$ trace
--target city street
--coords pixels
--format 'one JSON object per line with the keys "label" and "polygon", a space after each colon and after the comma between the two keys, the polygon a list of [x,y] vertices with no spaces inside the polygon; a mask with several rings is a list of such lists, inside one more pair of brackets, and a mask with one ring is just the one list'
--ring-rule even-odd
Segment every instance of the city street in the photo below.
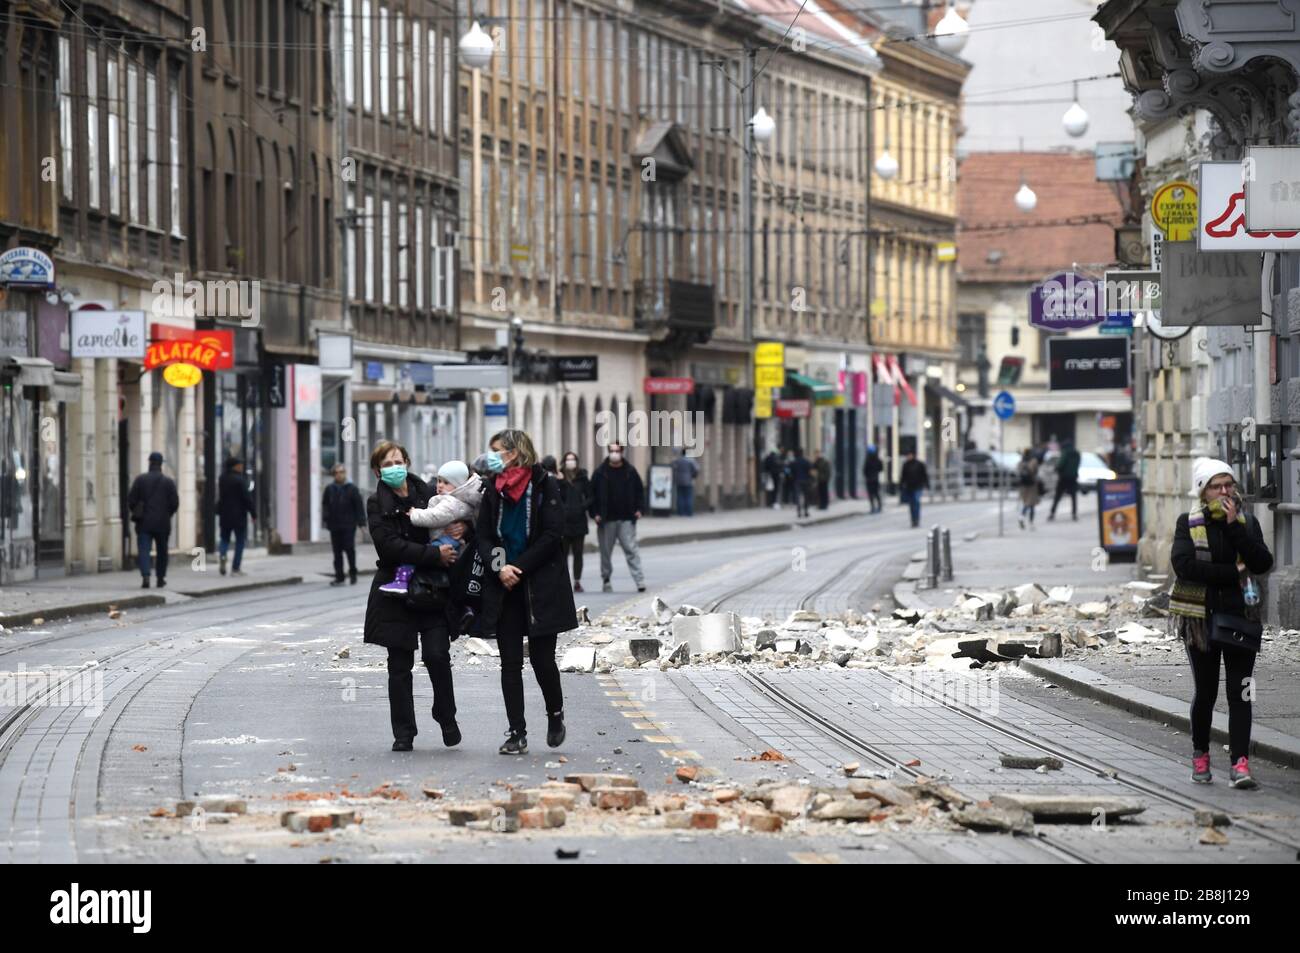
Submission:
{"label": "city street", "polygon": [[[1294,861],[1300,838],[1300,781],[1290,767],[1257,761],[1258,792],[1189,784],[1186,733],[1071,694],[1009,664],[971,672],[960,659],[899,666],[887,657],[846,665],[777,651],[742,651],[748,662],[699,654],[682,667],[616,665],[562,675],[569,739],[552,751],[537,729],[528,755],[509,759],[495,752],[505,726],[497,658],[462,639],[452,647],[461,745],[445,749],[429,716],[429,682],[417,671],[416,704],[421,732],[411,753],[391,752],[383,650],[359,641],[366,586],[330,588],[323,574],[302,582],[65,621],[6,631],[0,645],[3,672],[91,672],[103,689],[86,697],[0,707],[0,846],[7,861],[71,862],[486,861],[554,862],[560,849],[588,861],[883,863],[972,862],[1090,863],[1095,862],[1225,863]],[[615,594],[582,596],[594,622],[562,638],[559,652],[652,619],[652,598],[779,624],[801,610],[830,619],[890,617],[893,589],[924,540],[897,504],[877,516],[858,515],[781,532],[644,548],[649,593],[637,596],[616,553]],[[1131,818],[1036,823],[1017,834],[954,825],[947,800],[920,816],[817,820],[815,801],[775,832],[740,826],[731,799],[765,784],[841,792],[853,762],[857,778],[942,782],[949,798],[1025,793],[1137,799],[1145,810]],[[511,832],[488,814],[461,827],[450,819],[454,807],[510,802],[510,793],[588,773],[628,776],[650,796],[644,807],[611,811],[572,800],[563,827]],[[982,567],[962,563],[965,550],[996,535],[996,503],[981,501],[928,506],[925,526],[938,521],[952,531],[957,584]],[[1088,498],[1079,523],[1046,524],[1033,539],[1047,580],[1089,546]],[[355,823],[319,834],[282,828],[280,814],[291,809],[354,810]],[[1231,817],[1224,844],[1203,844],[1195,810],[1214,809]],[[1063,766],[1047,773],[1001,768],[998,753],[1056,757]],[[543,721],[540,695],[526,666],[527,709],[533,724]],[[719,814],[714,820],[668,827],[673,814]],[[211,809],[176,817],[185,800]]]}

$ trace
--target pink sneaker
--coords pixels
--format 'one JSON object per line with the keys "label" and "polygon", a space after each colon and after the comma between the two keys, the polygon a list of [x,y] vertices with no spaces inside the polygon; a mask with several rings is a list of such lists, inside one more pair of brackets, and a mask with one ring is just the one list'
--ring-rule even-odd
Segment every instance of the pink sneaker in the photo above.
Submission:
{"label": "pink sneaker", "polygon": [[1212,782],[1212,776],[1210,766],[1210,756],[1208,752],[1197,755],[1195,753],[1192,761],[1193,767],[1192,780],[1196,783],[1201,783],[1208,784]]}
{"label": "pink sneaker", "polygon": [[408,582],[415,568],[411,565],[400,565],[395,571],[393,581],[379,587],[379,591],[387,594],[405,596],[408,590]]}
{"label": "pink sneaker", "polygon": [[1230,787],[1241,789],[1255,789],[1258,785],[1249,772],[1248,759],[1244,756],[1238,759],[1230,769]]}

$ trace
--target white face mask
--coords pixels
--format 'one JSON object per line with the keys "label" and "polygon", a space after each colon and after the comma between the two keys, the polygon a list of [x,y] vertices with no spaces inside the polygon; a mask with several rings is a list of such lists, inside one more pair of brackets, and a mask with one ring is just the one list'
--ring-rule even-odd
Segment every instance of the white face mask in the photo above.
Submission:
{"label": "white face mask", "polygon": [[566,470],[577,470],[577,459],[566,459],[564,465]]}
{"label": "white face mask", "polygon": [[609,457],[610,461],[614,463],[618,463],[622,461],[623,455],[621,452],[616,451],[609,453]]}

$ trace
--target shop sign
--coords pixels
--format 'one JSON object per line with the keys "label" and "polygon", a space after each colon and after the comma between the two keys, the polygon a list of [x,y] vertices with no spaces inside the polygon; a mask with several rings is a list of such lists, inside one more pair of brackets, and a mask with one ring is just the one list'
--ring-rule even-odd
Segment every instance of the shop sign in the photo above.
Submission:
{"label": "shop sign", "polygon": [[695,389],[695,381],[691,378],[671,378],[667,377],[659,378],[646,377],[643,382],[644,393],[652,395],[686,395],[693,394]]}
{"label": "shop sign", "polygon": [[1243,165],[1239,162],[1205,162],[1200,165],[1201,195],[1197,241],[1200,251],[1279,250],[1300,248],[1300,230],[1250,231],[1246,223],[1246,186],[1243,182]]}
{"label": "shop sign", "polygon": [[1261,322],[1261,299],[1262,258],[1256,251],[1214,252],[1197,251],[1195,242],[1166,242],[1161,278],[1161,307],[1159,319],[1162,326],[1172,328],[1202,326],[1258,326]]}
{"label": "shop sign", "polygon": [[808,399],[779,399],[774,402],[775,417],[786,419],[807,418],[811,416],[812,401]]}
{"label": "shop sign", "polygon": [[117,311],[79,310],[71,313],[71,357],[84,359],[113,358],[141,359],[145,356],[147,345],[145,311]]}
{"label": "shop sign", "polygon": [[294,420],[299,421],[320,421],[322,417],[321,399],[322,395],[322,381],[321,370],[318,365],[294,364],[293,369],[294,395]]}
{"label": "shop sign", "polygon": [[1245,210],[1247,227],[1255,231],[1300,230],[1300,145],[1278,146],[1247,145],[1243,164],[1246,170],[1245,193]]}
{"label": "shop sign", "polygon": [[55,274],[54,263],[50,257],[38,249],[20,246],[8,250],[0,255],[0,283],[13,287],[45,288],[53,286],[55,282]]}
{"label": "shop sign", "polygon": [[156,323],[152,325],[153,339],[144,356],[144,369],[149,370],[172,363],[189,363],[205,371],[228,370],[233,368],[234,337],[232,330],[190,330]]}
{"label": "shop sign", "polygon": [[599,365],[597,355],[558,355],[553,358],[553,363],[558,380],[564,382],[593,382],[598,380]]}
{"label": "shop sign", "polygon": [[185,363],[174,363],[164,366],[163,371],[163,377],[166,383],[176,388],[188,388],[196,385],[202,380],[202,371],[194,365]]}
{"label": "shop sign", "polygon": [[1186,181],[1179,180],[1162,185],[1153,195],[1150,208],[1152,220],[1168,241],[1187,241],[1192,239],[1198,222],[1197,189]]}

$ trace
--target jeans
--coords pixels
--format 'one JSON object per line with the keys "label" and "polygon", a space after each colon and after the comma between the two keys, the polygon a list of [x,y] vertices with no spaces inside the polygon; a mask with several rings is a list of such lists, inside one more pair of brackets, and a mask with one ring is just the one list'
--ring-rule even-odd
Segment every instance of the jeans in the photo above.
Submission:
{"label": "jeans", "polygon": [[157,563],[156,567],[157,579],[161,581],[165,580],[168,564],[168,544],[169,532],[159,533],[153,533],[142,531],[137,531],[137,546],[139,567],[142,577],[148,578],[151,571],[151,544],[157,544]]}
{"label": "jeans", "polygon": [[566,558],[571,554],[572,558],[572,576],[575,583],[580,582],[583,567],[585,536],[563,537],[563,545]]}
{"label": "jeans", "polygon": [[330,531],[335,579],[340,582],[344,580],[343,564],[344,557],[346,553],[350,576],[354,581],[357,575],[355,545],[355,529]]}
{"label": "jeans", "polygon": [[636,532],[636,525],[634,520],[603,521],[599,526],[599,543],[601,559],[601,574],[603,582],[608,582],[612,574],[612,552],[616,540],[624,552],[631,574],[638,587],[644,585],[644,576],[642,571]]}
{"label": "jeans", "polygon": [[225,559],[229,546],[230,538],[233,534],[235,544],[232,570],[236,572],[240,570],[243,551],[245,547],[247,531],[246,526],[237,528],[231,527],[220,527],[219,557]]}
{"label": "jeans", "polygon": [[547,714],[557,714],[563,711],[563,697],[558,666],[555,659],[557,636],[553,634],[545,636],[528,634],[528,614],[525,592],[522,584],[504,595],[497,627],[497,639],[501,665],[501,686],[510,730],[521,734],[526,732],[523,678],[523,640],[528,637],[529,661],[543,695]]}
{"label": "jeans", "polygon": [[920,522],[921,504],[922,489],[910,490],[904,489],[900,491],[900,499],[908,504],[911,518],[911,524],[913,527],[918,526]]}
{"label": "jeans", "polygon": [[693,496],[694,490],[693,486],[680,486],[676,487],[677,499],[677,515],[689,517],[693,516]]}
{"label": "jeans", "polygon": [[1252,722],[1252,706],[1250,698],[1245,691],[1245,681],[1251,678],[1257,653],[1210,644],[1208,651],[1202,652],[1190,646],[1185,647],[1193,671],[1195,687],[1191,710],[1191,719],[1193,747],[1196,752],[1210,751],[1210,735],[1214,705],[1217,693],[1221,657],[1226,674],[1226,693],[1229,711],[1229,746],[1231,763],[1248,754]]}
{"label": "jeans", "polygon": [[[421,656],[431,681],[434,693],[433,718],[442,726],[454,721],[456,712],[451,668],[449,631],[444,621],[438,620],[430,623],[420,636]],[[414,650],[390,647],[388,651],[388,689],[392,730],[395,740],[411,740],[418,734],[413,699],[413,682]]]}

